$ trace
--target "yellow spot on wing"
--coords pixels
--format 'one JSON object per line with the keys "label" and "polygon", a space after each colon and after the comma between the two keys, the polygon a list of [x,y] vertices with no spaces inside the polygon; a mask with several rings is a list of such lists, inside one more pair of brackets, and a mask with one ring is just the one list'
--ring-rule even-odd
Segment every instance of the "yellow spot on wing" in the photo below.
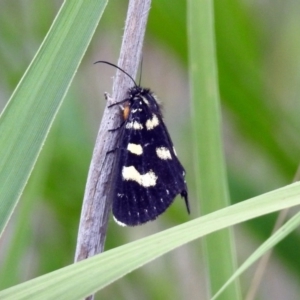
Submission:
{"label": "yellow spot on wing", "polygon": [[143,153],[143,149],[141,145],[132,143],[129,143],[127,147],[127,150],[132,153],[137,155],[141,155]]}
{"label": "yellow spot on wing", "polygon": [[130,180],[135,181],[142,186],[145,187],[155,186],[156,184],[157,177],[153,171],[151,170],[143,175],[138,172],[134,166],[126,167],[124,166],[122,170],[122,175],[124,180]]}
{"label": "yellow spot on wing", "polygon": [[152,119],[149,119],[147,120],[145,125],[146,125],[147,130],[152,130],[154,128],[159,125],[159,120],[155,114],[153,114],[152,117]]}
{"label": "yellow spot on wing", "polygon": [[156,153],[159,158],[163,160],[172,159],[170,151],[165,147],[160,147],[156,148]]}
{"label": "yellow spot on wing", "polygon": [[140,123],[136,121],[132,121],[134,122],[128,122],[125,127],[127,128],[125,129],[130,129],[141,130],[143,129],[143,125]]}

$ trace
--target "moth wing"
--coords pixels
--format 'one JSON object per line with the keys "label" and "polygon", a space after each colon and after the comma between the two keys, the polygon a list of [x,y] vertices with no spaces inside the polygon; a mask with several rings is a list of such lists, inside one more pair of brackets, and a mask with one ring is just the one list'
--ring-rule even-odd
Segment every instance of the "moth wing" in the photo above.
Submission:
{"label": "moth wing", "polygon": [[155,219],[167,209],[174,200],[177,194],[181,194],[185,199],[188,210],[187,189],[186,183],[184,178],[185,172],[175,153],[173,145],[168,132],[161,117],[157,114],[158,122],[153,128],[149,126],[139,130],[129,130],[123,129],[118,157],[116,172],[116,187],[114,187],[113,202],[113,214],[115,219],[119,224],[133,226],[145,223]]}

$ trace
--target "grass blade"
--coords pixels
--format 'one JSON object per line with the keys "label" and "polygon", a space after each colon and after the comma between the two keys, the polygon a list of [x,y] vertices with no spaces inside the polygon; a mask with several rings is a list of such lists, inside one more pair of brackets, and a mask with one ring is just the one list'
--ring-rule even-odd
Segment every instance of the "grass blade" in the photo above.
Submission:
{"label": "grass blade", "polygon": [[[202,1],[194,0],[190,0],[188,5],[189,49],[189,57],[192,103],[192,124],[194,132],[194,143],[196,162],[195,173],[197,192],[200,200],[201,214],[207,214],[229,205],[229,195],[222,144],[220,106],[215,43],[214,16],[213,1],[208,0]],[[211,293],[214,294],[234,271],[236,268],[235,250],[232,233],[229,229],[214,234],[204,239],[205,253],[205,260],[209,275],[209,281]],[[225,291],[224,299],[240,299],[240,291],[238,283]]]}
{"label": "grass blade", "polygon": [[220,210],[210,214],[137,241],[122,246],[56,271],[0,292],[0,297],[2,300],[11,299],[17,300],[22,299],[57,299],[64,295],[64,299],[80,299],[93,293],[141,266],[166,253],[195,239],[216,231],[265,214],[300,204],[300,183],[296,183],[285,187]]}
{"label": "grass blade", "polygon": [[293,231],[300,225],[300,213],[298,213],[288,221],[274,234],[268,239],[255,251],[251,255],[236,271],[222,287],[214,296],[211,300],[217,299],[220,294],[239,276],[246,270],[255,262],[259,259],[277,244]]}
{"label": "grass blade", "polygon": [[68,89],[76,71],[90,41],[108,0],[93,0],[88,2],[84,1],[65,1],[39,50],[2,113],[0,120],[0,189],[1,198],[0,207],[0,232],[2,232],[24,188],[32,170],[57,112]]}

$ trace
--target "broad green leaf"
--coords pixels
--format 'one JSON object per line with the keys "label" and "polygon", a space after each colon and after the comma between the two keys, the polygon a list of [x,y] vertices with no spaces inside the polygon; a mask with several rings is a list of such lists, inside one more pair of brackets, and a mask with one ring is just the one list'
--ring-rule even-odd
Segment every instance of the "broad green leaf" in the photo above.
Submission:
{"label": "broad green leaf", "polygon": [[2,232],[24,188],[36,161],[57,112],[68,89],[81,60],[86,50],[107,3],[107,0],[81,1],[65,1],[39,50],[17,87],[1,115],[0,122],[0,193],[1,197],[0,208],[0,232]]}
{"label": "broad green leaf", "polygon": [[81,299],[93,293],[141,266],[166,253],[178,247],[205,235],[213,232],[265,214],[300,204],[300,183],[296,183],[265,194],[232,206],[220,210],[159,233],[125,245],[72,265],[0,292],[0,300],[11,299],[17,300],[20,299],[58,299],[62,297],[67,300]]}

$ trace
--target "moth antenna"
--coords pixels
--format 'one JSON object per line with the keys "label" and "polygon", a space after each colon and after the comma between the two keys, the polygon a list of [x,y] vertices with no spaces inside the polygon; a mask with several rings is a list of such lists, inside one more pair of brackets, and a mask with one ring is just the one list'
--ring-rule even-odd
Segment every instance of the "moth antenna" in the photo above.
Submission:
{"label": "moth antenna", "polygon": [[106,61],[97,61],[93,64],[102,63],[107,64],[116,68],[128,76],[133,82],[136,87],[138,86],[132,76],[127,73],[126,71],[114,64]]}
{"label": "moth antenna", "polygon": [[143,57],[141,59],[140,70],[139,83],[139,87],[141,83],[142,71],[143,61]]}

